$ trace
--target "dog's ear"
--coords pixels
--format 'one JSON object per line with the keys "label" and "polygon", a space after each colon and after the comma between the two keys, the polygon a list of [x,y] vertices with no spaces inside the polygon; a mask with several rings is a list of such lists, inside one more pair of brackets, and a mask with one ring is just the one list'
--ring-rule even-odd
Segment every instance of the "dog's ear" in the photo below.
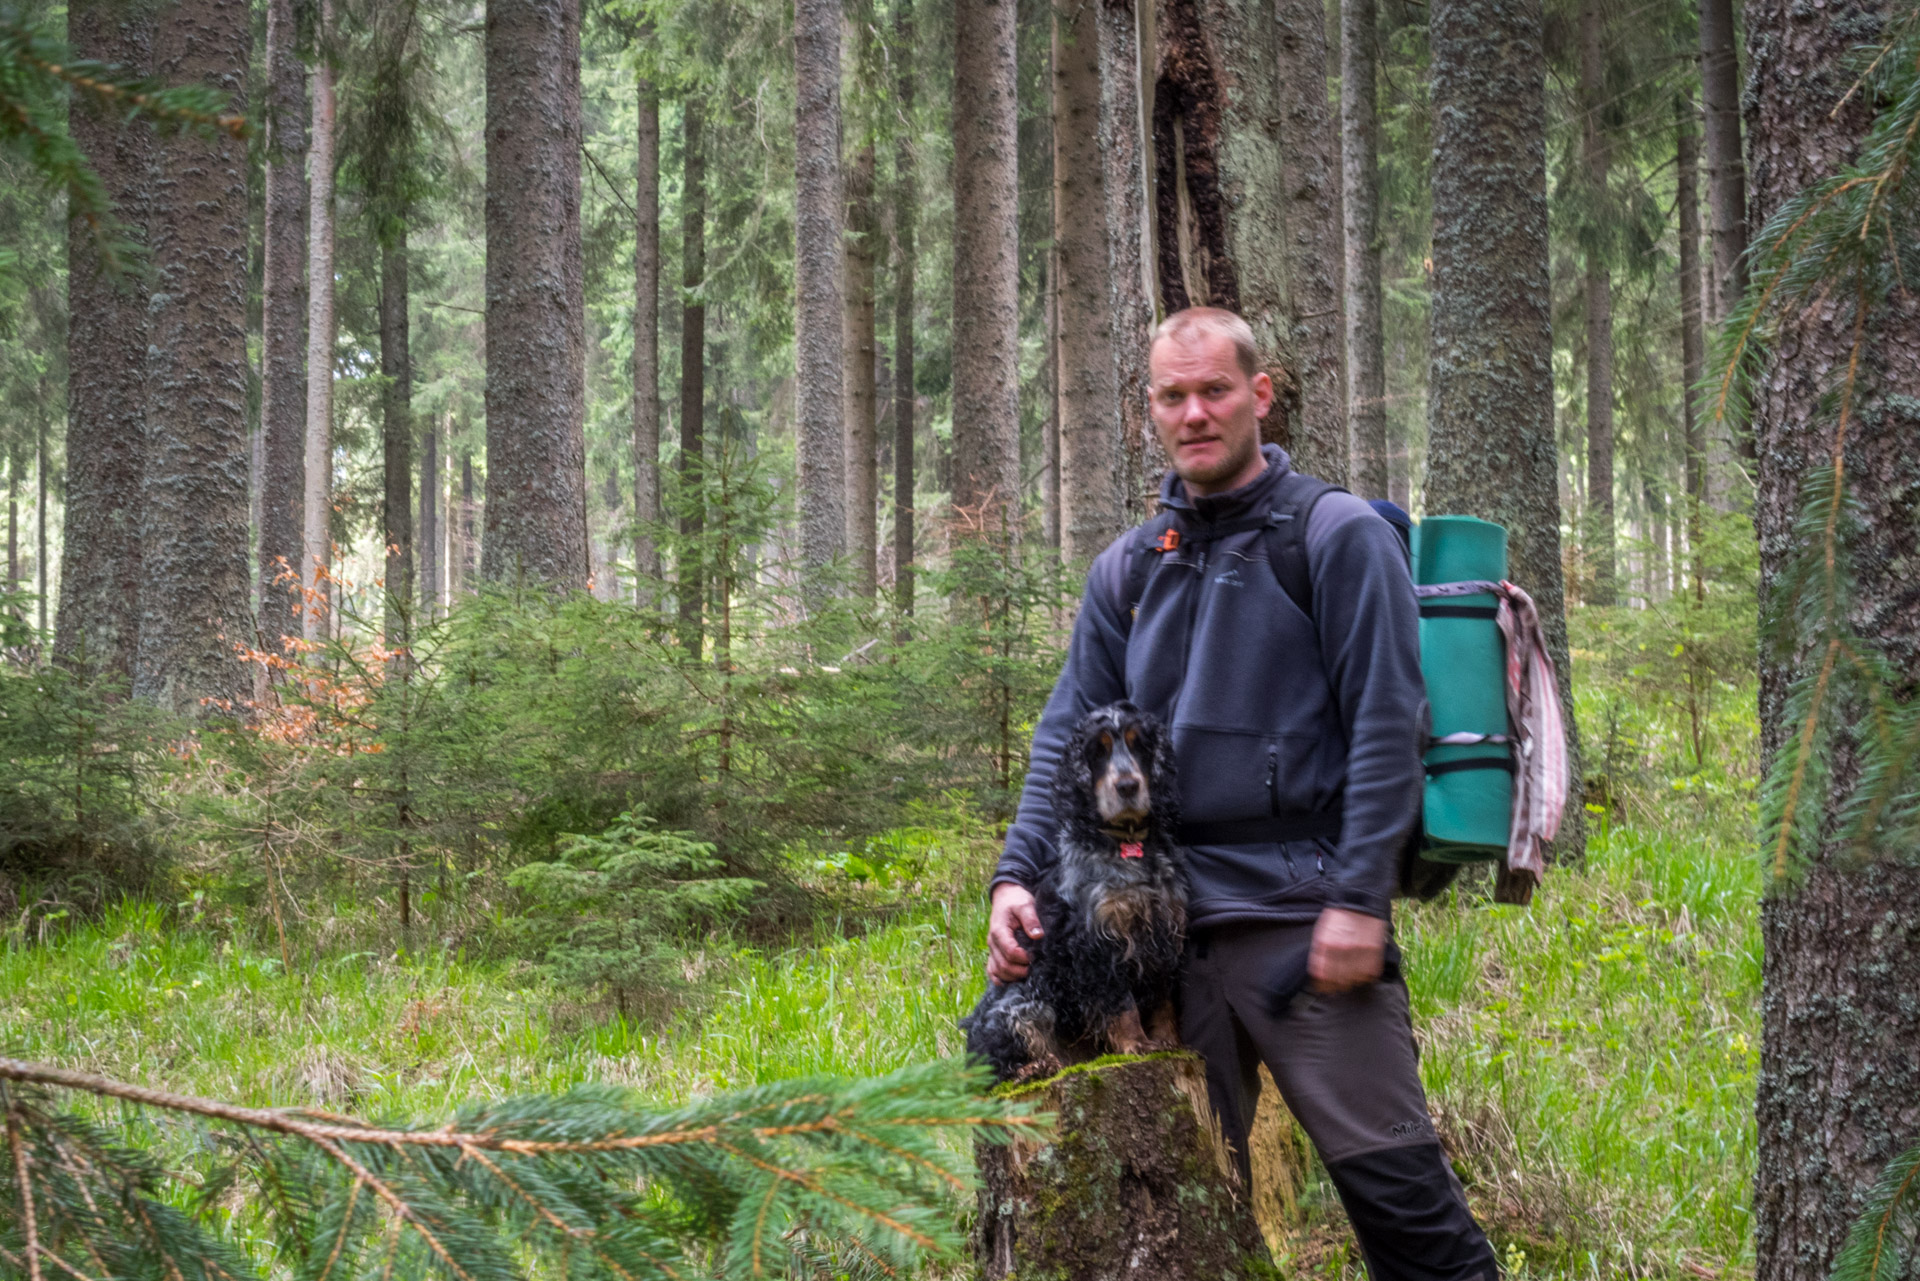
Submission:
{"label": "dog's ear", "polygon": [[1085,831],[1098,826],[1094,794],[1094,781],[1088,758],[1090,745],[1100,726],[1099,711],[1081,720],[1064,746],[1062,757],[1056,766],[1052,783],[1052,794],[1055,816],[1063,830]]}

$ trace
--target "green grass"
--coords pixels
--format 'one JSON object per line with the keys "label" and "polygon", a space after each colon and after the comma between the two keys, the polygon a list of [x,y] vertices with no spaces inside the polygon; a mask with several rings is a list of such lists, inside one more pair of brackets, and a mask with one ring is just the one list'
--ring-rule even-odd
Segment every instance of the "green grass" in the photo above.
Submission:
{"label": "green grass", "polygon": [[[508,963],[471,961],[442,949],[298,953],[292,975],[246,931],[170,924],[168,911],[132,902],[43,946],[16,943],[0,953],[0,1046],[4,1052],[255,1105],[320,1105],[372,1115],[437,1116],[464,1099],[558,1088],[588,1079],[627,1082],[664,1100],[796,1075],[875,1073],[960,1049],[954,1022],[979,992],[985,910],[968,877],[908,889],[904,913],[861,933],[827,921],[785,949],[713,945],[689,955],[686,969],[704,996],[659,1023],[631,1022]],[[1402,910],[1400,920],[1425,1076],[1436,1113],[1479,1212],[1510,1259],[1535,1276],[1693,1275],[1748,1267],[1759,968],[1756,865],[1748,850],[1630,828],[1595,836],[1586,870],[1554,873],[1529,910],[1448,901]],[[1331,1196],[1324,1186],[1309,1191],[1302,1242],[1333,1239]],[[1301,1250],[1295,1261],[1340,1273],[1339,1251]]]}

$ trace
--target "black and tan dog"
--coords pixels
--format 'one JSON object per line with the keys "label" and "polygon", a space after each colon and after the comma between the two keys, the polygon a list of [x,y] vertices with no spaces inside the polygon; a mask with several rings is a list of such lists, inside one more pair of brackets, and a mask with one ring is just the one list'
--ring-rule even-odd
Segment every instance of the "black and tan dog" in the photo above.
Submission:
{"label": "black and tan dog", "polygon": [[963,1020],[969,1052],[988,1061],[1002,1080],[1052,1074],[1065,1064],[1112,1052],[1142,1054],[1176,1044],[1173,1001],[1185,931],[1187,890],[1185,870],[1172,840],[1177,810],[1172,744],[1162,725],[1127,702],[1099,708],[1083,719],[1057,767],[1051,790],[1059,828],[1056,857],[1033,889],[1043,935],[1024,944],[1033,958],[1026,977],[1008,985],[991,985],[972,1014]]}

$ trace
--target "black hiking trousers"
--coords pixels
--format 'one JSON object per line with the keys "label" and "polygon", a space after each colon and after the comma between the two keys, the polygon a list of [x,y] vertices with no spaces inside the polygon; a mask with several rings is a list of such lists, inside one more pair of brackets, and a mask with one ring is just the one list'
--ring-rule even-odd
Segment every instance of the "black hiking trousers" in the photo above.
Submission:
{"label": "black hiking trousers", "polygon": [[1323,1160],[1352,1224],[1372,1281],[1494,1281],[1498,1274],[1493,1250],[1475,1220],[1434,1132],[1420,1081],[1406,989],[1397,976],[1337,995],[1303,990],[1286,999],[1302,974],[1313,925],[1249,923],[1200,930],[1189,940],[1180,995],[1180,1033],[1184,1043],[1204,1057],[1211,1101],[1235,1153],[1245,1186],[1251,1185],[1248,1139],[1258,1095],[1258,1067],[1263,1061]]}

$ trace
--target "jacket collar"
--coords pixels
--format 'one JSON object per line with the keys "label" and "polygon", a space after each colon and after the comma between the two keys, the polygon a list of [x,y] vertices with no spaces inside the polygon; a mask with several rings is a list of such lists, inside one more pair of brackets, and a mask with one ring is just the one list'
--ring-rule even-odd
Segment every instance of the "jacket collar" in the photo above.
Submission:
{"label": "jacket collar", "polygon": [[1164,476],[1160,494],[1160,506],[1179,511],[1192,519],[1210,524],[1231,520],[1269,510],[1275,489],[1290,470],[1290,460],[1286,451],[1276,444],[1265,444],[1260,449],[1268,465],[1263,472],[1245,485],[1225,493],[1194,499],[1189,496],[1183,481],[1171,469]]}

